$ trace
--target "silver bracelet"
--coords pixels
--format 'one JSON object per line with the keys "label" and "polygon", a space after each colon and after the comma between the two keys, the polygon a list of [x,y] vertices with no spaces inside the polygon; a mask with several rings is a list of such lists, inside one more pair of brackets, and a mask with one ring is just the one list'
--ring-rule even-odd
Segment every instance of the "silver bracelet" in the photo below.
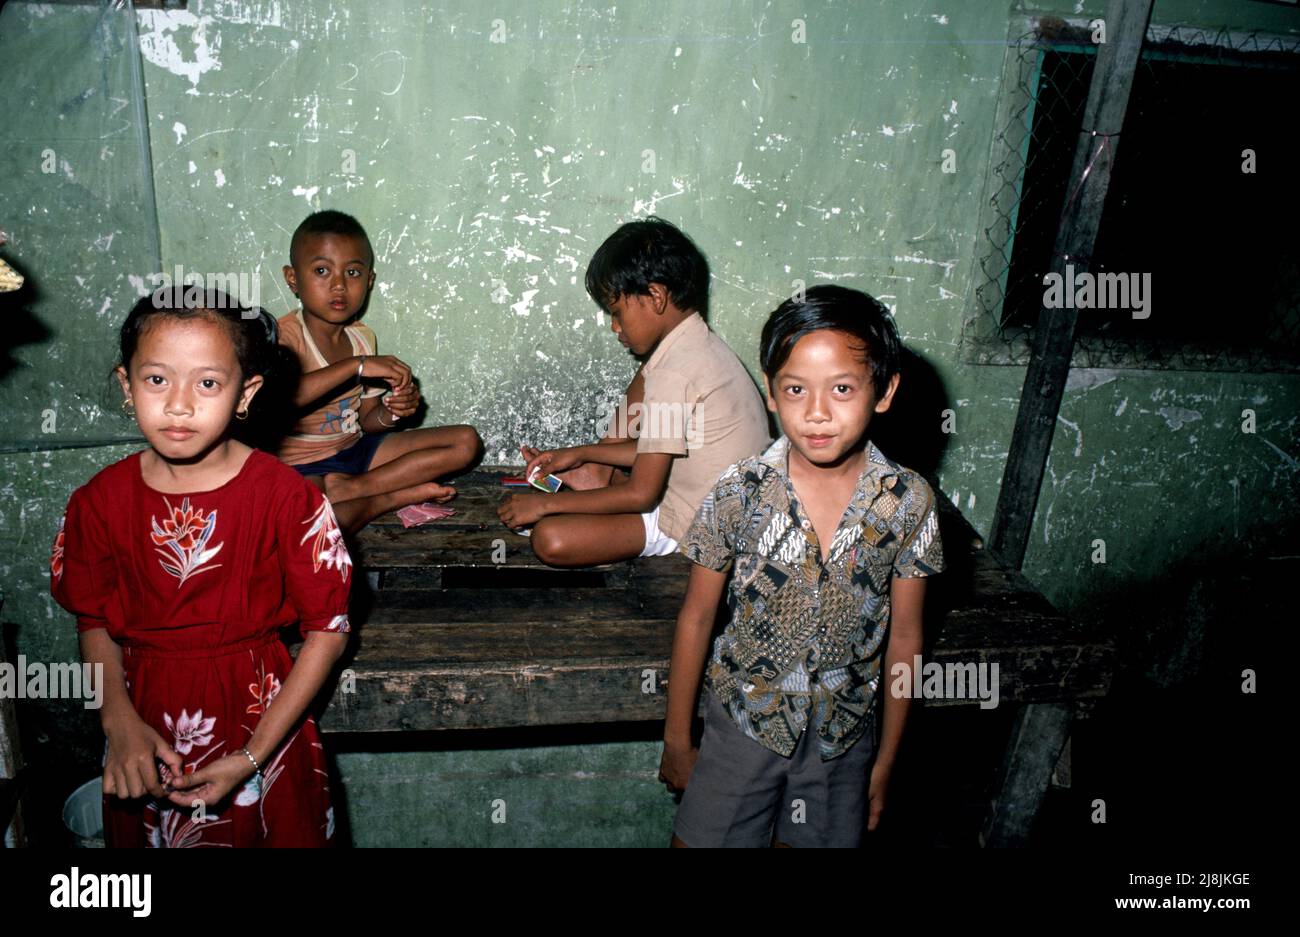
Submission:
{"label": "silver bracelet", "polygon": [[363,354],[360,356],[357,379],[358,383],[362,380],[363,376],[364,361],[366,356]]}
{"label": "silver bracelet", "polygon": [[381,424],[379,425],[392,428],[391,427],[395,426],[396,419],[391,423],[385,423],[382,418],[382,412],[377,410],[376,415],[376,419]]}
{"label": "silver bracelet", "polygon": [[262,771],[257,761],[245,747],[239,749],[249,760],[252,764],[255,770],[255,775],[262,776]]}

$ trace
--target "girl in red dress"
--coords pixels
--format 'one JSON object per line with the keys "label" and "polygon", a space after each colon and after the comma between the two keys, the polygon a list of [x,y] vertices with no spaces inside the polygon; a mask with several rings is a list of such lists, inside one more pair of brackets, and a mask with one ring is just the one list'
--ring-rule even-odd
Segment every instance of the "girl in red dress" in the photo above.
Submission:
{"label": "girl in red dress", "polygon": [[[72,494],[53,546],[51,593],[76,619],[84,661],[103,665],[102,723],[107,739],[103,776],[105,835],[108,846],[325,846],[335,833],[324,756],[315,721],[305,712],[346,647],[351,563],[328,499],[290,466],[231,437],[234,419],[245,419],[276,353],[275,322],[264,310],[247,311],[214,290],[199,299],[178,287],[156,291],[135,305],[121,329],[121,361],[115,373],[150,447],[109,466]],[[295,664],[281,638],[280,630],[296,623],[305,639]]]}

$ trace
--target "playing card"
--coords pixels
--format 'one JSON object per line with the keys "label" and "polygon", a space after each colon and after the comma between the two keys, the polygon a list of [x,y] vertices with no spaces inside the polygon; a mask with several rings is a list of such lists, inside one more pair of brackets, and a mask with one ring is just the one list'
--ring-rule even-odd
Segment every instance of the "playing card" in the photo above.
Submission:
{"label": "playing card", "polygon": [[426,502],[421,504],[407,506],[396,512],[404,527],[408,528],[455,515],[456,510],[435,504]]}

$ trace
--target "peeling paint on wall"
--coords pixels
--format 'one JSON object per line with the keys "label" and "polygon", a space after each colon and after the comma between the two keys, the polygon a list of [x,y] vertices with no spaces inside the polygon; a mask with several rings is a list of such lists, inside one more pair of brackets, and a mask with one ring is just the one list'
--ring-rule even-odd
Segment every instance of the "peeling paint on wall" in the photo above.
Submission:
{"label": "peeling paint on wall", "polygon": [[187,10],[142,10],[138,12],[140,53],[145,60],[178,76],[187,78],[196,90],[202,76],[210,71],[221,68],[218,56],[221,40],[214,28],[215,19],[210,16],[199,16]]}
{"label": "peeling paint on wall", "polygon": [[1165,421],[1171,430],[1178,430],[1188,423],[1202,419],[1201,413],[1195,410],[1179,407],[1162,407],[1156,411]]}

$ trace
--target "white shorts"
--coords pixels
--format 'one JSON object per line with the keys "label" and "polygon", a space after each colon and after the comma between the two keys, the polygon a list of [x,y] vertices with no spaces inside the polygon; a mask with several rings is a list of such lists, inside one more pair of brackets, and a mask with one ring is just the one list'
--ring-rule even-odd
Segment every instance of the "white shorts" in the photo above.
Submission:
{"label": "white shorts", "polygon": [[645,529],[645,547],[639,555],[643,557],[668,555],[677,551],[679,545],[677,541],[663,533],[660,529],[658,523],[660,509],[658,505],[653,511],[641,515]]}

